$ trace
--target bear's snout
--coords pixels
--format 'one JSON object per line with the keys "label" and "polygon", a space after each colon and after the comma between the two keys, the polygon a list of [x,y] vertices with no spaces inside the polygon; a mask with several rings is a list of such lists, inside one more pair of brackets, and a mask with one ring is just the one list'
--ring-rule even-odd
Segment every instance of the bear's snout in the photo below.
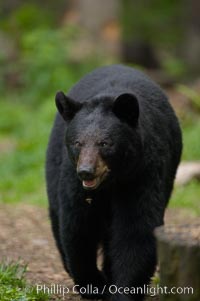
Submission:
{"label": "bear's snout", "polygon": [[88,148],[84,149],[82,149],[81,153],[80,153],[77,165],[77,174],[79,178],[82,182],[82,185],[84,189],[96,189],[107,176],[110,170],[109,169],[106,164],[102,159],[99,154],[97,150]]}
{"label": "bear's snout", "polygon": [[77,171],[77,173],[80,179],[83,180],[93,180],[95,176],[95,171],[94,167],[90,166],[81,166]]}
{"label": "bear's snout", "polygon": [[94,149],[91,147],[84,147],[80,152],[77,164],[77,173],[79,177],[83,180],[90,180],[94,178],[95,177],[96,167],[98,159],[98,152]]}

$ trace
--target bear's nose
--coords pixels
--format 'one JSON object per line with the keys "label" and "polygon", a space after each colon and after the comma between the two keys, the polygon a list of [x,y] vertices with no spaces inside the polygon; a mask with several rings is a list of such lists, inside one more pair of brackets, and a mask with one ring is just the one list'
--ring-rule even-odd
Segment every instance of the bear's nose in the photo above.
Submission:
{"label": "bear's nose", "polygon": [[80,179],[83,180],[88,180],[86,181],[93,180],[95,177],[95,172],[94,168],[90,167],[80,167],[77,171],[77,173]]}

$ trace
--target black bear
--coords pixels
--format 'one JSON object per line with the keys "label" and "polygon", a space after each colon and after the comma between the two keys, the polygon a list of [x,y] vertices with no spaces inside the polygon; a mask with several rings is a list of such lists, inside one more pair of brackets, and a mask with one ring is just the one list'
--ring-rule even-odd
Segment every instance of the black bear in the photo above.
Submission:
{"label": "black bear", "polygon": [[[164,211],[170,197],[177,168],[181,155],[182,143],[180,127],[174,112],[170,105],[166,96],[159,86],[141,72],[129,67],[118,65],[113,65],[99,68],[84,77],[73,87],[67,95],[59,91],[56,96],[56,103],[59,113],[56,117],[49,143],[47,153],[46,170],[47,188],[50,210],[50,215],[54,236],[65,268],[73,279],[77,289],[83,297],[92,298],[105,298],[115,300],[143,300],[144,292],[138,289],[148,284],[156,266],[156,246],[153,232],[155,227],[163,224]],[[100,245],[103,251],[103,260],[102,269],[97,268],[97,250]]]}

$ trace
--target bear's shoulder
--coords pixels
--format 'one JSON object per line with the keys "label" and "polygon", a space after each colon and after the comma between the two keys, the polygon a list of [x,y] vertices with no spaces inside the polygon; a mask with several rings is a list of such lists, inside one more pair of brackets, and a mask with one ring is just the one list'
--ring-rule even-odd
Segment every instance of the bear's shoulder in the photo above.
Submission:
{"label": "bear's shoulder", "polygon": [[73,87],[69,92],[68,95],[76,101],[80,102],[84,102],[102,94],[109,96],[117,96],[121,93],[126,92],[131,92],[138,95],[144,98],[148,95],[152,95],[152,98],[158,99],[163,98],[167,98],[161,88],[144,73],[134,68],[122,65],[110,65],[108,66],[100,67],[85,76],[76,84]]}

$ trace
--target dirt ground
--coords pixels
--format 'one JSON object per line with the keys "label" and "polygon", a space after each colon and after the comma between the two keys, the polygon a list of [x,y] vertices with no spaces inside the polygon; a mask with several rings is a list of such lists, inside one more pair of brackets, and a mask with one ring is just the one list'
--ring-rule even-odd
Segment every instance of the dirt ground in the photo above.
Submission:
{"label": "dirt ground", "polygon": [[[66,295],[65,300],[80,300],[80,297],[72,293],[71,290],[73,283],[72,281],[63,269],[58,252],[55,246],[51,231],[47,209],[34,206],[21,204],[22,205],[10,205],[0,204],[0,261],[4,258],[11,260],[16,260],[20,259],[22,263],[28,263],[28,268],[27,277],[29,281],[35,285],[44,284],[55,291],[64,286],[70,288],[70,292]],[[193,221],[193,217],[186,211],[182,210],[175,210],[169,209],[166,213],[166,223],[177,223]],[[53,286],[53,284],[57,284],[59,286]],[[53,296],[51,300],[55,300]],[[150,300],[158,300],[154,298]]]}

